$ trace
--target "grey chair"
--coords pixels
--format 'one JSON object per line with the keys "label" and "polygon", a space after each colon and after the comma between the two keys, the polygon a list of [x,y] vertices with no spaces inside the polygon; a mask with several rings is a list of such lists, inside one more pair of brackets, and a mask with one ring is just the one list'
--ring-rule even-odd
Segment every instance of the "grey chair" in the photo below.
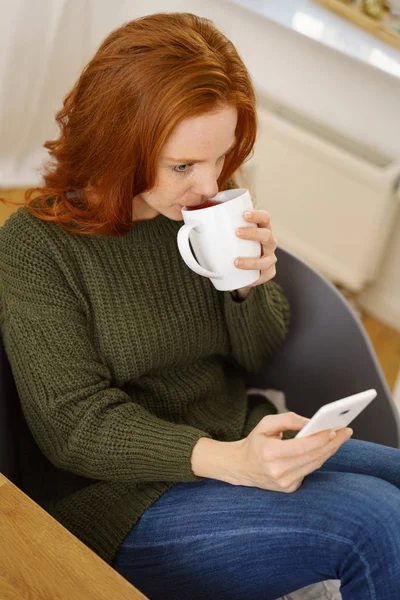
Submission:
{"label": "grey chair", "polygon": [[10,365],[7,358],[2,340],[0,338],[0,472],[17,485],[20,483],[18,464],[18,439],[20,430],[21,418],[21,410],[18,396],[12,374]]}
{"label": "grey chair", "polygon": [[376,399],[360,414],[352,424],[355,438],[400,448],[400,419],[390,391],[372,345],[361,322],[349,304],[330,282],[305,263],[282,248],[277,248],[277,274],[274,280],[281,285],[291,307],[291,318],[290,333],[281,350],[270,364],[256,376],[246,376],[247,384],[258,388],[274,388],[285,392],[288,408],[310,418],[321,405],[370,388],[375,388],[378,394]]}
{"label": "grey chair", "polygon": [[[290,302],[292,315],[289,335],[284,345],[273,361],[256,376],[244,375],[250,387],[279,389],[285,392],[289,408],[306,416],[310,416],[323,404],[369,388],[375,388],[379,395],[353,423],[354,437],[399,448],[400,438],[399,417],[373,348],[359,320],[348,304],[332,285],[303,262],[283,249],[277,249],[278,265],[276,280],[282,287]],[[3,344],[0,339],[0,471],[17,485],[19,485],[18,454],[23,444],[24,433],[26,425],[22,417],[17,393]]]}

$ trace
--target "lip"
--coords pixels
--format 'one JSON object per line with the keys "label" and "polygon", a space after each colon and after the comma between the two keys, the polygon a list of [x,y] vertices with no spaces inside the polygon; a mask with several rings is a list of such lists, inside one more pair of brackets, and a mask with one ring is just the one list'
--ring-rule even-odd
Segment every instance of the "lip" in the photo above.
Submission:
{"label": "lip", "polygon": [[203,202],[192,205],[182,205],[178,204],[179,208],[181,209],[185,208],[189,208],[189,209],[201,207],[202,203],[203,204],[205,203]]}

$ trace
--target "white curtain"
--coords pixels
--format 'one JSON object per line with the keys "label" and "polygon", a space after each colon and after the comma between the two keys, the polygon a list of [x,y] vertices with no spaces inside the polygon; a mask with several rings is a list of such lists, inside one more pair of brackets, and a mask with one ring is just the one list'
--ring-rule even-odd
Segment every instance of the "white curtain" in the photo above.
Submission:
{"label": "white curtain", "polygon": [[41,182],[40,166],[48,159],[48,152],[42,147],[46,140],[57,138],[59,130],[55,121],[55,114],[62,106],[63,99],[74,84],[83,68],[91,58],[99,45],[111,31],[127,21],[149,13],[169,11],[188,11],[213,18],[216,8],[218,13],[225,4],[219,5],[219,0],[0,0],[0,188],[28,187]]}
{"label": "white curtain", "polygon": [[62,104],[62,98],[89,56],[91,39],[87,34],[91,6],[89,1],[71,2],[64,0],[36,0],[32,2],[21,0],[1,0],[0,41],[0,132],[0,184],[2,188],[22,187],[37,183],[40,178],[37,170],[48,153],[41,147],[45,141],[57,133],[54,116]]}
{"label": "white curtain", "polygon": [[109,32],[125,21],[135,17],[137,5],[143,3],[109,0],[0,0],[0,187],[4,189],[18,187],[27,187],[41,182],[40,166],[49,156],[43,146],[44,142],[57,136],[59,130],[55,121],[55,114],[62,106],[63,98],[74,84],[84,66],[90,59],[101,42]]}

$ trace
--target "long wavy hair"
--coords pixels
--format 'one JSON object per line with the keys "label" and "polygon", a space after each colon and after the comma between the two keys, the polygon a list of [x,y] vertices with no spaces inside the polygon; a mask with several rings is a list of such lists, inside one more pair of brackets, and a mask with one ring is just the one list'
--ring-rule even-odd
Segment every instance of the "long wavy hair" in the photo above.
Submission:
{"label": "long wavy hair", "polygon": [[62,109],[55,115],[60,131],[58,139],[44,143],[51,157],[43,168],[43,185],[26,190],[24,203],[30,213],[43,220],[56,222],[65,230],[80,234],[121,235],[132,229],[132,201],[135,196],[154,187],[158,160],[163,146],[176,125],[184,119],[198,116],[226,104],[236,106],[238,113],[235,146],[227,156],[218,183],[221,191],[229,179],[252,152],[257,128],[254,91],[249,74],[233,44],[208,19],[187,13],[163,13],[150,15],[130,21],[110,33],[84,68],[77,82],[64,99]]}

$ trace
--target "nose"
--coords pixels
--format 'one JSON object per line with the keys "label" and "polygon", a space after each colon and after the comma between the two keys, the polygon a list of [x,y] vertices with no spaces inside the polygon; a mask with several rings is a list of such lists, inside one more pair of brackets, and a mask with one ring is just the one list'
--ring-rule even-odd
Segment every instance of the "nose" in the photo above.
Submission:
{"label": "nose", "polygon": [[216,195],[219,191],[217,179],[215,174],[214,174],[200,176],[196,184],[196,193],[206,198],[210,198]]}

